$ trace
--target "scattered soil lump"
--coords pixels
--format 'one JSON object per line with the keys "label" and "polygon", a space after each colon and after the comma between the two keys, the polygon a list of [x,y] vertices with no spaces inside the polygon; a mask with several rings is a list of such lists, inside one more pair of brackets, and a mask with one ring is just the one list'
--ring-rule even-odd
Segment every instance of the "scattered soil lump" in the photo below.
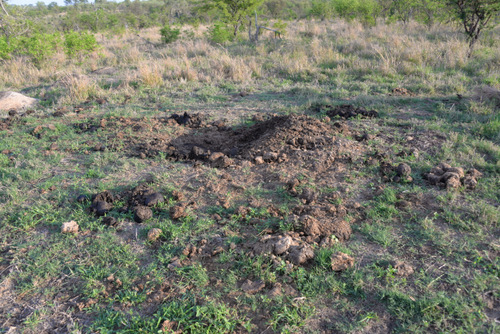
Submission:
{"label": "scattered soil lump", "polygon": [[357,108],[352,105],[345,104],[347,105],[333,106],[335,105],[317,103],[311,106],[310,109],[315,112],[322,113],[326,113],[327,116],[331,118],[338,117],[346,119],[359,117],[368,118],[374,118],[378,117],[378,112],[374,110],[367,110],[363,108],[359,107]]}
{"label": "scattered soil lump", "polygon": [[477,181],[483,174],[475,169],[471,169],[465,173],[463,168],[459,167],[453,167],[446,163],[441,163],[436,166],[422,176],[432,185],[444,187],[448,189],[456,189],[463,185],[466,189],[473,190],[476,188],[478,181]]}

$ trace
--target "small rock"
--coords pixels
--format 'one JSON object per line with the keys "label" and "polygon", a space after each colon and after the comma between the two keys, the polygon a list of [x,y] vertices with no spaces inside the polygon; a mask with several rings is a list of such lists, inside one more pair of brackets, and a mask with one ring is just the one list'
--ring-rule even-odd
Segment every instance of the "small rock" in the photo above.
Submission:
{"label": "small rock", "polygon": [[79,228],[78,224],[74,221],[70,221],[62,224],[61,231],[61,233],[77,233]]}
{"label": "small rock", "polygon": [[332,254],[331,262],[332,270],[337,272],[346,270],[354,265],[354,258],[344,253],[340,252],[337,253],[333,255]]}
{"label": "small rock", "polygon": [[262,156],[257,156],[256,158],[255,156],[254,162],[255,160],[255,164],[259,165],[264,164],[265,161],[264,160]]}
{"label": "small rock", "polygon": [[154,242],[155,241],[161,236],[162,232],[162,230],[158,228],[153,228],[149,230],[147,237],[148,241]]}
{"label": "small rock", "polygon": [[148,207],[142,206],[138,206],[134,208],[134,218],[135,222],[140,223],[141,223],[151,218],[152,218],[153,214],[152,210]]}
{"label": "small rock", "polygon": [[241,290],[242,290],[246,293],[250,294],[254,294],[260,291],[264,288],[265,288],[265,283],[262,281],[257,281],[253,282],[249,280],[246,280],[241,286]]}
{"label": "small rock", "polygon": [[144,202],[145,205],[150,207],[164,202],[164,198],[162,194],[158,193],[154,193],[148,196],[147,196]]}

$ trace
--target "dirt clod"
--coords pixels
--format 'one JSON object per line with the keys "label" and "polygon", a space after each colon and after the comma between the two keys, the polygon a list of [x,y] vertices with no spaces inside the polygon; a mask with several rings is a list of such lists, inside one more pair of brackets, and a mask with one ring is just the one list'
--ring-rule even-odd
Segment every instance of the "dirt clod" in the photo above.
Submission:
{"label": "dirt clod", "polygon": [[404,277],[409,276],[414,273],[414,268],[410,265],[404,262],[399,261],[395,264],[394,268],[398,271],[396,272],[398,276],[402,276]]}
{"label": "dirt clod", "polygon": [[149,230],[148,233],[147,237],[148,241],[154,242],[155,241],[161,236],[162,232],[162,230],[158,228],[153,228]]}
{"label": "dirt clod", "polygon": [[302,246],[294,247],[292,251],[290,252],[289,256],[290,260],[296,265],[300,265],[303,264],[314,257],[314,252],[312,248],[312,247],[307,244],[303,244]]}
{"label": "dirt clod", "polygon": [[79,225],[74,221],[70,221],[62,224],[61,229],[61,233],[69,234],[70,233],[74,234],[78,232],[79,228]]}
{"label": "dirt clod", "polygon": [[178,204],[170,208],[169,212],[172,219],[176,220],[177,219],[182,218],[187,216],[187,214],[185,211],[185,205],[183,204]]}
{"label": "dirt clod", "polygon": [[344,119],[359,117],[357,116],[368,118],[373,118],[378,117],[378,112],[374,110],[367,110],[361,107],[357,108],[351,105],[344,105],[336,106],[328,104],[315,104],[311,106],[311,110],[315,112],[325,112],[330,118],[337,117],[346,118]]}
{"label": "dirt clod", "polygon": [[144,203],[145,205],[150,207],[164,202],[164,198],[163,195],[157,192],[150,195],[145,198]]}
{"label": "dirt clod", "polygon": [[88,200],[87,196],[82,194],[83,195],[79,195],[76,199],[77,202],[82,203]]}
{"label": "dirt clod", "polygon": [[265,283],[262,281],[256,281],[246,280],[241,286],[241,290],[249,294],[254,294],[260,291],[265,288]]}
{"label": "dirt clod", "polygon": [[408,164],[404,163],[400,163],[402,164],[399,164],[396,170],[397,175],[401,177],[406,177],[410,176],[411,172],[411,168]]}
{"label": "dirt clod", "polygon": [[134,207],[134,218],[135,222],[140,223],[141,223],[151,218],[152,218],[153,214],[152,210],[148,207],[142,206],[138,206]]}
{"label": "dirt clod", "polygon": [[341,252],[337,252],[337,253],[332,255],[331,262],[332,270],[335,271],[342,271],[346,270],[354,265],[354,258],[346,254]]}
{"label": "dirt clod", "polygon": [[118,225],[118,222],[116,218],[108,216],[104,217],[102,219],[103,224],[104,224],[108,226],[115,227]]}

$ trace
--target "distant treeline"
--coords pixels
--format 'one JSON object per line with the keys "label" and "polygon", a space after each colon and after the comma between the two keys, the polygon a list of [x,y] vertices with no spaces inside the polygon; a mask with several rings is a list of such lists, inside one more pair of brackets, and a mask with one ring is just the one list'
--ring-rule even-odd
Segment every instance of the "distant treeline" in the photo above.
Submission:
{"label": "distant treeline", "polygon": [[[43,32],[82,30],[89,30],[95,32],[108,30],[117,31],[128,28],[136,29],[177,24],[211,24],[221,19],[221,12],[215,8],[210,9],[205,5],[211,1],[195,0],[134,1],[126,0],[120,3],[97,0],[93,3],[89,3],[85,0],[66,0],[66,6],[58,6],[55,1],[47,5],[42,2],[28,6],[8,6],[13,12],[22,12],[36,31]],[[329,19],[337,17],[348,19],[359,19],[365,24],[374,24],[377,18],[381,18],[389,22],[398,21],[407,21],[413,19],[429,25],[446,16],[445,11],[441,5],[444,1],[428,0],[315,0],[311,1],[299,0],[264,0],[258,8],[258,15],[264,19],[279,19],[283,20],[306,19]]]}

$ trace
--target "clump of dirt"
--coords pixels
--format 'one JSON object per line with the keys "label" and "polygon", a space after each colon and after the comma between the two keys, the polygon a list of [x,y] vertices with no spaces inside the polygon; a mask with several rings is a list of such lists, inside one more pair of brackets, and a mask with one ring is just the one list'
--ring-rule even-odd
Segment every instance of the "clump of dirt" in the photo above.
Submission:
{"label": "clump of dirt", "polygon": [[133,208],[134,214],[134,221],[138,223],[141,223],[153,217],[153,213],[151,209],[151,208],[144,206],[137,206]]}
{"label": "clump of dirt", "polygon": [[389,95],[398,96],[412,96],[416,95],[405,88],[399,87],[392,89],[391,94]]}
{"label": "clump of dirt", "polygon": [[91,211],[97,215],[98,216],[103,216],[109,212],[113,207],[113,203],[115,199],[112,193],[108,191],[104,191],[104,192],[99,193],[92,196]]}
{"label": "clump of dirt", "polygon": [[413,180],[411,173],[411,167],[405,163],[401,163],[397,166],[393,166],[392,164],[383,162],[380,166],[380,173],[384,182],[412,182]]}
{"label": "clump of dirt", "polygon": [[478,181],[477,181],[483,174],[475,169],[471,169],[465,173],[463,168],[457,167],[453,167],[446,163],[441,163],[430,170],[430,172],[423,175],[426,180],[432,185],[436,185],[438,186],[445,187],[448,189],[454,189],[458,188],[463,185],[469,190],[473,190],[476,188]]}
{"label": "clump of dirt", "polygon": [[[141,184],[129,191],[126,191],[119,195],[114,195],[110,192],[106,191],[93,195],[90,209],[92,213],[99,217],[104,216],[114,209],[114,203],[121,199],[122,197],[127,199],[126,204],[123,208],[119,208],[121,212],[126,212],[130,210],[134,213],[134,222],[141,223],[153,217],[153,211],[151,208],[161,203],[165,200],[162,194],[155,191],[146,184]],[[102,221],[105,225],[112,226],[117,226],[118,224],[117,219],[110,217],[104,217]],[[85,201],[84,197],[81,201]]]}
{"label": "clump of dirt", "polygon": [[[164,153],[177,160],[193,160],[202,161],[215,167],[223,168],[233,165],[235,160],[248,160],[258,164],[269,163],[280,163],[296,159],[325,164],[332,163],[334,157],[321,151],[332,147],[335,130],[320,121],[310,117],[298,115],[276,116],[257,123],[249,127],[242,127],[235,130],[222,127],[211,127],[203,128],[199,131],[182,135],[169,142],[158,139],[139,145],[138,151],[148,156],[155,156],[160,153]],[[304,157],[304,152],[316,152],[315,157]]]}
{"label": "clump of dirt", "polygon": [[198,128],[202,126],[204,121],[207,118],[200,114],[188,114],[186,111],[183,115],[175,114],[173,114],[170,118],[176,121],[177,124],[193,128]]}
{"label": "clump of dirt", "polygon": [[128,203],[129,207],[142,206],[150,207],[164,202],[164,198],[163,195],[150,188],[147,184],[141,184],[134,188],[127,196],[129,198]]}
{"label": "clump of dirt", "polygon": [[291,233],[288,235],[279,235],[275,236],[271,235],[266,235],[263,237],[254,245],[253,250],[254,254],[258,255],[271,254],[281,256],[289,260],[296,265],[300,265],[305,263],[314,257],[314,251],[310,245],[299,238],[297,233]]}
{"label": "clump of dirt", "polygon": [[331,266],[333,271],[337,271],[337,272],[346,270],[354,265],[354,258],[346,254],[341,252],[336,252],[338,253],[333,254],[331,258]]}
{"label": "clump of dirt", "polygon": [[313,112],[324,113],[329,117],[338,117],[346,119],[351,118],[361,117],[366,118],[374,118],[378,117],[378,112],[374,110],[367,110],[363,108],[359,107],[357,108],[352,105],[347,104],[338,106],[327,104],[323,104],[319,103],[311,106],[310,108]]}

